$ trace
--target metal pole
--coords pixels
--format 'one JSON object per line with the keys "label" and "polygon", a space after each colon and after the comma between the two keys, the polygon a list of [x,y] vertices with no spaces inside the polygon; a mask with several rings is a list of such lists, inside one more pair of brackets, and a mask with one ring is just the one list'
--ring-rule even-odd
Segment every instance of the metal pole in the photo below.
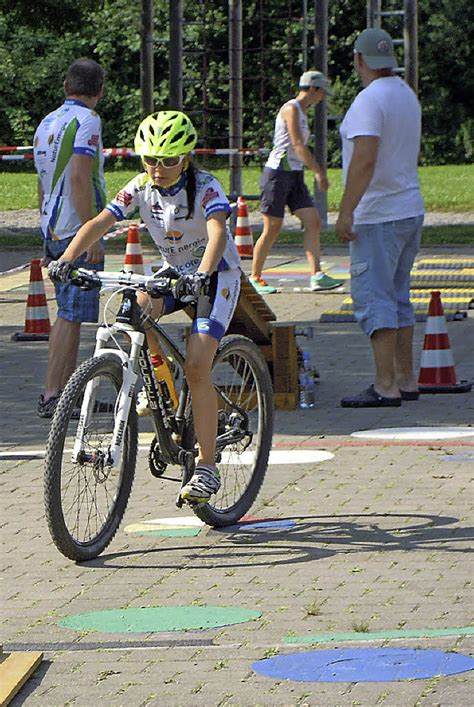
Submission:
{"label": "metal pole", "polygon": [[143,118],[153,112],[154,103],[153,98],[154,74],[154,57],[153,34],[153,0],[142,0],[141,27],[140,75],[141,99],[141,113]]}
{"label": "metal pole", "polygon": [[[241,0],[229,0],[229,65],[230,69],[229,104],[229,148],[242,148],[242,29],[242,5]],[[229,155],[230,177],[230,195],[233,200],[242,193],[242,156],[238,154]]]}
{"label": "metal pole", "polygon": [[308,15],[307,0],[302,0],[302,69],[304,73],[307,70],[308,66]]}
{"label": "metal pole", "polygon": [[417,95],[418,92],[418,31],[417,8],[417,0],[404,0],[404,50],[405,80]]}
{"label": "metal pole", "polygon": [[367,28],[374,28],[372,27],[381,28],[381,19],[380,15],[381,7],[381,0],[367,0]]}
{"label": "metal pole", "polygon": [[183,63],[182,59],[183,55],[183,8],[184,0],[169,0],[169,38],[170,42],[169,61],[169,85],[170,89],[169,102],[169,107],[178,110],[182,110],[183,104]]}
{"label": "metal pole", "polygon": [[[327,75],[327,70],[328,4],[327,0],[315,0],[315,13],[314,56],[315,68]],[[314,137],[315,141],[314,154],[317,161],[323,170],[326,170],[327,164],[327,118],[326,99],[315,106]],[[315,181],[314,186],[314,196],[315,206],[319,213],[321,221],[322,228],[327,228],[328,221],[327,212],[327,193],[319,190]]]}

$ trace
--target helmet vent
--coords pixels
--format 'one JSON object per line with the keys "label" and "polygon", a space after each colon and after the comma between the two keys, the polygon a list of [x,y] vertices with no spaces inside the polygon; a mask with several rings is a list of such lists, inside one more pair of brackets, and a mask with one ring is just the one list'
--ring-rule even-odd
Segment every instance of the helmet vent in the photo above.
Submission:
{"label": "helmet vent", "polygon": [[172,142],[179,142],[184,137],[185,133],[185,131],[184,130],[180,130],[172,139]]}

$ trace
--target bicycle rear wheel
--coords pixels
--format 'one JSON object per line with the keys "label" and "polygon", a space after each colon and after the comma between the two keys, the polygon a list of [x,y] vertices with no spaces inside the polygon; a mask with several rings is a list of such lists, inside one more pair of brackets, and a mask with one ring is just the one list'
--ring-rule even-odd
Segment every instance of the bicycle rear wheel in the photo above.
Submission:
{"label": "bicycle rear wheel", "polygon": [[[137,418],[134,399],[125,425],[121,463],[117,469],[108,462],[108,453],[113,434],[115,405],[122,383],[123,376],[121,363],[117,357],[112,355],[103,355],[86,361],[80,365],[69,380],[61,396],[53,418],[46,448],[44,490],[46,516],[53,541],[60,552],[67,557],[76,561],[90,560],[96,557],[108,546],[115,534],[125,511],[132,485],[135,471],[138,437]],[[91,380],[94,390],[83,438],[82,450],[77,460],[73,459],[72,453],[75,443],[80,407],[87,385]]]}
{"label": "bicycle rear wheel", "polygon": [[255,344],[245,337],[235,335],[224,338],[217,351],[213,367],[213,381],[217,392],[219,408],[216,460],[221,476],[221,488],[211,502],[194,507],[195,514],[206,523],[213,526],[224,526],[237,522],[249,509],[257,496],[265,476],[273,436],[273,389],[268,367]]}

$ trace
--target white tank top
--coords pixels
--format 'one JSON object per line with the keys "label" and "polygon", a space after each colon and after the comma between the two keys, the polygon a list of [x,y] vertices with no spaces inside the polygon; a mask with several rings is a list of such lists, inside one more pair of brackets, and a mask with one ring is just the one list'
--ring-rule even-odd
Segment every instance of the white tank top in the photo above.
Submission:
{"label": "white tank top", "polygon": [[265,166],[274,169],[281,169],[287,171],[302,171],[304,167],[303,163],[297,156],[292,146],[286,121],[282,118],[282,111],[287,104],[292,104],[297,107],[299,118],[299,125],[305,146],[309,140],[310,132],[306,115],[297,99],[292,99],[283,105],[278,114],[275,123],[273,142],[273,147]]}

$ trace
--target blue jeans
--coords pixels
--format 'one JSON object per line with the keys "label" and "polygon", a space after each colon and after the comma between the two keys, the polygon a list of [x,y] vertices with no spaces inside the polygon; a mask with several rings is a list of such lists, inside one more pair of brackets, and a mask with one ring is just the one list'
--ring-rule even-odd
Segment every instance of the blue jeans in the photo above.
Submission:
{"label": "blue jeans", "polygon": [[423,218],[419,216],[376,224],[360,224],[353,228],[357,238],[350,243],[351,265],[351,295],[353,300],[354,314],[364,333],[370,337],[377,330],[385,328],[396,329],[414,325],[415,319],[410,299],[410,273],[420,245]]}
{"label": "blue jeans", "polygon": [[[69,283],[55,283],[55,291],[58,310],[58,317],[69,321],[78,322],[97,322],[99,317],[99,301],[100,289],[85,291]],[[64,252],[72,239],[73,237],[55,241],[44,241],[44,253],[46,257],[52,260],[57,260]],[[81,267],[93,270],[104,270],[104,259],[99,264],[93,265],[87,262],[86,255],[82,254],[75,262],[75,267]]]}

